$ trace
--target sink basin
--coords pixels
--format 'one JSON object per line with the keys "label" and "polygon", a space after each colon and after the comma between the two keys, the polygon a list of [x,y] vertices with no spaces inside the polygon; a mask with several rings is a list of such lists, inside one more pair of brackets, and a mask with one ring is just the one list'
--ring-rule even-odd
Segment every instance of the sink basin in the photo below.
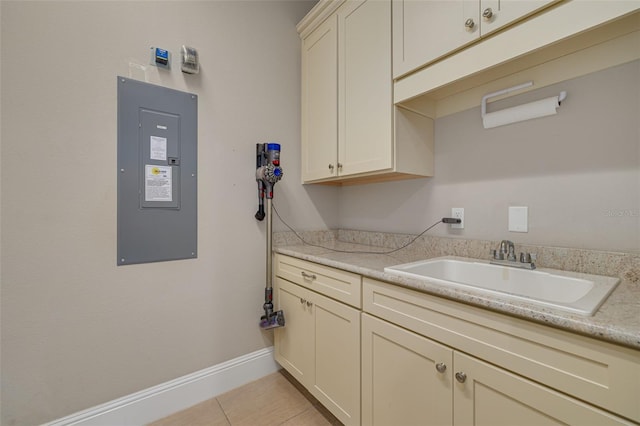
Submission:
{"label": "sink basin", "polygon": [[490,264],[479,260],[453,257],[431,259],[388,267],[384,269],[387,274],[423,279],[431,283],[447,287],[468,290],[496,296],[500,298],[523,301],[533,304],[562,310],[572,313],[587,316],[593,315],[619,283],[617,278],[549,269],[528,270]]}

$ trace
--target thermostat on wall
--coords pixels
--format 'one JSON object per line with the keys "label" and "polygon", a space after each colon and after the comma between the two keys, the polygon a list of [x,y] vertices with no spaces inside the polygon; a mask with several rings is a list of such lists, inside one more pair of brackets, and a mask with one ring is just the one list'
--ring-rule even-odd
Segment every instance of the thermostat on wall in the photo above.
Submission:
{"label": "thermostat on wall", "polygon": [[170,68],[171,57],[171,53],[167,50],[155,47],[151,47],[151,64],[163,68]]}
{"label": "thermostat on wall", "polygon": [[199,64],[198,53],[195,48],[183,45],[181,49],[181,68],[183,72],[190,74],[199,74]]}

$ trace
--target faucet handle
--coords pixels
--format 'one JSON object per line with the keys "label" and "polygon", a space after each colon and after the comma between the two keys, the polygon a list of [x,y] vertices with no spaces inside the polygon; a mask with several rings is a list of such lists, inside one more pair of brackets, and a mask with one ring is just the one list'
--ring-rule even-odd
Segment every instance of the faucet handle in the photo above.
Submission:
{"label": "faucet handle", "polygon": [[490,255],[492,259],[497,260],[504,260],[505,258],[505,253],[495,249],[491,249],[490,251]]}
{"label": "faucet handle", "polygon": [[529,253],[521,252],[520,255],[520,262],[523,263],[534,263],[537,259],[537,255],[534,253]]}

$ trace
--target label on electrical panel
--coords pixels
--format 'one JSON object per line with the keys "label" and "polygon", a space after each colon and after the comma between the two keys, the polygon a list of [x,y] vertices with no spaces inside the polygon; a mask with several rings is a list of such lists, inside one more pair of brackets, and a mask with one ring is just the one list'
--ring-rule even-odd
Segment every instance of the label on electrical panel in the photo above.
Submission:
{"label": "label on electrical panel", "polygon": [[150,136],[150,159],[152,160],[167,161],[167,138],[156,136]]}
{"label": "label on electrical panel", "polygon": [[173,183],[172,178],[172,166],[145,165],[145,201],[158,202],[172,202]]}

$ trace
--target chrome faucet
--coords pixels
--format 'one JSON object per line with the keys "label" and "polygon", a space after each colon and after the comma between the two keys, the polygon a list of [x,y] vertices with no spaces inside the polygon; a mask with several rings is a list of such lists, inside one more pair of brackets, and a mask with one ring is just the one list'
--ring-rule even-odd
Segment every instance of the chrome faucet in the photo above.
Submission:
{"label": "chrome faucet", "polygon": [[508,240],[502,240],[500,244],[500,260],[504,260],[506,254],[507,260],[511,261],[515,261],[515,250],[513,242],[512,242]]}
{"label": "chrome faucet", "polygon": [[536,254],[532,253],[525,253],[521,252],[519,262],[516,256],[514,243],[508,240],[502,240],[499,246],[498,250],[492,250],[490,263],[495,264],[526,269],[535,269]]}

